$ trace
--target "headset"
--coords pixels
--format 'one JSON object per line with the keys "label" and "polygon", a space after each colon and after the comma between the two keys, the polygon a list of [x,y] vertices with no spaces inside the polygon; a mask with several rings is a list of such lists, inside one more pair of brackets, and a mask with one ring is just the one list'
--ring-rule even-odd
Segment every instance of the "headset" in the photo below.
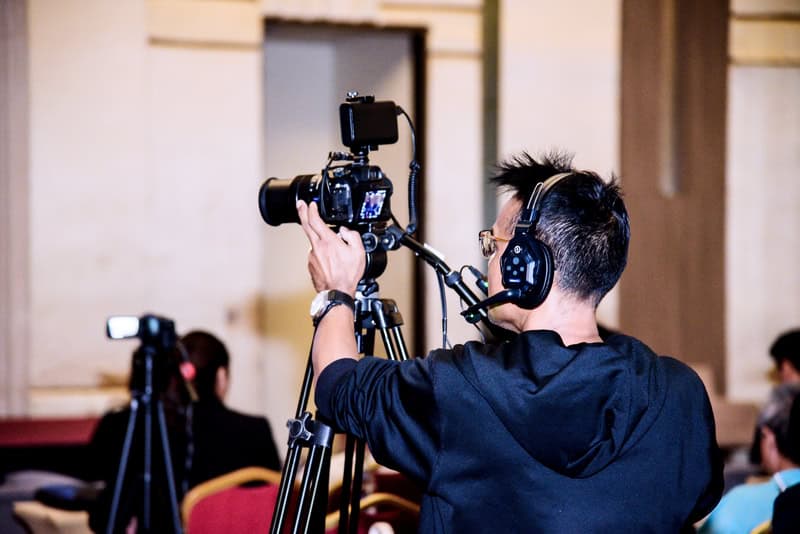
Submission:
{"label": "headset", "polygon": [[514,234],[500,260],[503,288],[520,291],[515,304],[525,309],[534,309],[543,303],[549,293],[553,282],[554,264],[553,255],[549,247],[543,242],[535,237],[535,227],[540,215],[541,205],[546,194],[560,181],[573,173],[562,173],[553,176],[543,182],[537,183],[529,198],[527,205],[522,211],[515,228]]}
{"label": "headset", "polygon": [[500,259],[502,283],[505,290],[466,309],[461,314],[470,322],[476,322],[480,319],[479,310],[504,303],[511,302],[524,309],[534,309],[544,302],[552,286],[555,268],[552,252],[546,244],[535,237],[535,227],[540,215],[541,203],[548,192],[561,180],[574,174],[570,172],[555,175],[542,182],[536,184],[516,225],[514,234]]}

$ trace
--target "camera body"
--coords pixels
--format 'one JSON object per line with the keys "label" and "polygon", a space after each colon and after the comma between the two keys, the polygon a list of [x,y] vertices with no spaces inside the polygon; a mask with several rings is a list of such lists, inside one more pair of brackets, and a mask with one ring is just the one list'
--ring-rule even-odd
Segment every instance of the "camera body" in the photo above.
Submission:
{"label": "camera body", "polygon": [[390,196],[393,190],[392,184],[378,166],[358,165],[354,163],[324,170],[323,174],[298,176],[290,181],[270,178],[262,185],[259,197],[259,205],[262,216],[268,224],[275,226],[288,222],[300,223],[296,210],[296,201],[301,200],[308,202],[317,202],[321,218],[329,225],[340,225],[355,228],[389,220],[391,216]]}
{"label": "camera body", "polygon": [[296,208],[297,201],[317,202],[322,220],[333,226],[344,226],[362,231],[372,230],[376,225],[391,220],[391,199],[393,184],[378,166],[369,165],[368,152],[377,149],[379,145],[395,143],[398,138],[396,105],[392,101],[376,102],[372,96],[360,96],[351,92],[339,109],[342,142],[351,152],[332,152],[325,168],[318,175],[300,175],[291,180],[269,178],[261,187],[259,193],[259,208],[265,223],[275,226],[288,222],[300,223]]}
{"label": "camera body", "polygon": [[112,316],[107,319],[106,326],[107,337],[114,340],[138,338],[141,342],[140,346],[133,352],[129,388],[132,393],[138,394],[165,391],[171,379],[178,371],[176,358],[174,352],[178,343],[174,320],[150,314],[139,316]]}

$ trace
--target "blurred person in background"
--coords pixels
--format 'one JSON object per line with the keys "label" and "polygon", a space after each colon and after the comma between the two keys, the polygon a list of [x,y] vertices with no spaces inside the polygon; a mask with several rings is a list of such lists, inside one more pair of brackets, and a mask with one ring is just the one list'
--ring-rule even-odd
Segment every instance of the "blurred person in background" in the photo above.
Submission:
{"label": "blurred person in background", "polygon": [[777,378],[780,383],[800,383],[800,329],[794,329],[785,332],[778,336],[770,348],[770,355],[774,361]]}
{"label": "blurred person in background", "polygon": [[[217,337],[205,331],[192,331],[180,339],[195,375],[189,380],[196,394],[196,401],[190,398],[189,389],[178,369],[183,358],[177,349],[166,366],[170,371],[162,397],[178,503],[189,489],[204,481],[244,467],[259,466],[278,471],[281,464],[268,421],[264,417],[246,415],[227,408],[224,403],[230,381],[230,358],[226,347]],[[104,481],[105,487],[90,511],[90,526],[96,532],[105,532],[131,407],[106,413],[98,424],[90,443],[90,457],[92,461],[89,471],[91,478]],[[116,524],[128,525],[128,530],[136,531],[136,517],[141,506],[142,486],[141,481],[143,453],[141,439],[138,435],[132,443]],[[153,532],[170,532],[172,528],[171,511],[159,440],[154,427],[152,462]],[[135,355],[132,375],[137,372]]]}
{"label": "blurred person in background", "polygon": [[722,534],[747,533],[771,518],[774,501],[779,494],[789,487],[800,483],[800,451],[790,446],[789,434],[790,418],[793,402],[800,392],[800,384],[780,384],[772,392],[770,398],[760,413],[757,424],[761,464],[770,477],[767,481],[759,483],[747,483],[736,486],[724,495],[722,499],[698,531],[702,534]]}

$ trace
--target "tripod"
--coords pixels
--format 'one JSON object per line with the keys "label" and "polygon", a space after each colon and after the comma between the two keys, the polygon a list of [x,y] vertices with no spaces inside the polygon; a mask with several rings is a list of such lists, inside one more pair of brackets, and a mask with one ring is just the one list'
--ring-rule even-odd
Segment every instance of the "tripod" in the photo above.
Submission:
{"label": "tripod", "polygon": [[142,494],[142,508],[138,531],[146,533],[155,532],[152,519],[153,505],[152,471],[153,455],[152,449],[153,439],[153,420],[154,414],[157,419],[163,463],[169,495],[171,518],[173,532],[177,534],[182,532],[178,511],[177,500],[170,450],[163,407],[154,378],[154,369],[156,358],[164,348],[159,346],[156,342],[144,339],[141,346],[134,354],[132,398],[130,404],[130,413],[128,419],[106,530],[106,534],[111,534],[120,530],[117,525],[120,502],[132,446],[138,424],[144,420],[140,435],[143,439]]}
{"label": "tripod", "polygon": [[[334,434],[328,425],[312,419],[311,414],[306,410],[313,376],[312,359],[309,355],[295,418],[289,421],[289,450],[282,474],[280,489],[273,516],[270,531],[274,534],[283,532],[302,448],[309,448],[297,504],[297,512],[291,533],[323,532],[324,528],[331,450]],[[401,328],[403,319],[394,300],[377,298],[378,285],[373,278],[363,280],[358,284],[354,326],[359,355],[373,354],[376,329],[380,334],[388,359],[407,360],[408,356]],[[356,532],[359,515],[360,490],[362,482],[365,443],[347,434],[345,446],[345,463],[340,506],[339,533]],[[375,264],[368,261],[368,265],[382,264],[379,258]]]}

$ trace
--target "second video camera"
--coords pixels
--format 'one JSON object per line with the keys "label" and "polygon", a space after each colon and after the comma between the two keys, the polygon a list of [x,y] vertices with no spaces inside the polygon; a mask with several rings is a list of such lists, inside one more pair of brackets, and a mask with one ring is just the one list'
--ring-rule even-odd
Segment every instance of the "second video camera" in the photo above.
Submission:
{"label": "second video camera", "polygon": [[263,220],[274,227],[288,222],[299,223],[296,207],[297,200],[317,202],[321,217],[328,225],[340,225],[355,229],[371,228],[375,223],[383,223],[391,219],[391,208],[390,199],[393,189],[392,183],[379,167],[370,165],[367,157],[369,150],[376,150],[379,145],[396,143],[398,139],[397,117],[398,109],[394,102],[389,101],[375,102],[373,96],[359,96],[355,93],[350,93],[345,102],[339,106],[342,143],[350,148],[350,152],[332,152],[324,169],[317,175],[300,175],[291,180],[269,178],[261,187],[259,193],[259,207]]}

